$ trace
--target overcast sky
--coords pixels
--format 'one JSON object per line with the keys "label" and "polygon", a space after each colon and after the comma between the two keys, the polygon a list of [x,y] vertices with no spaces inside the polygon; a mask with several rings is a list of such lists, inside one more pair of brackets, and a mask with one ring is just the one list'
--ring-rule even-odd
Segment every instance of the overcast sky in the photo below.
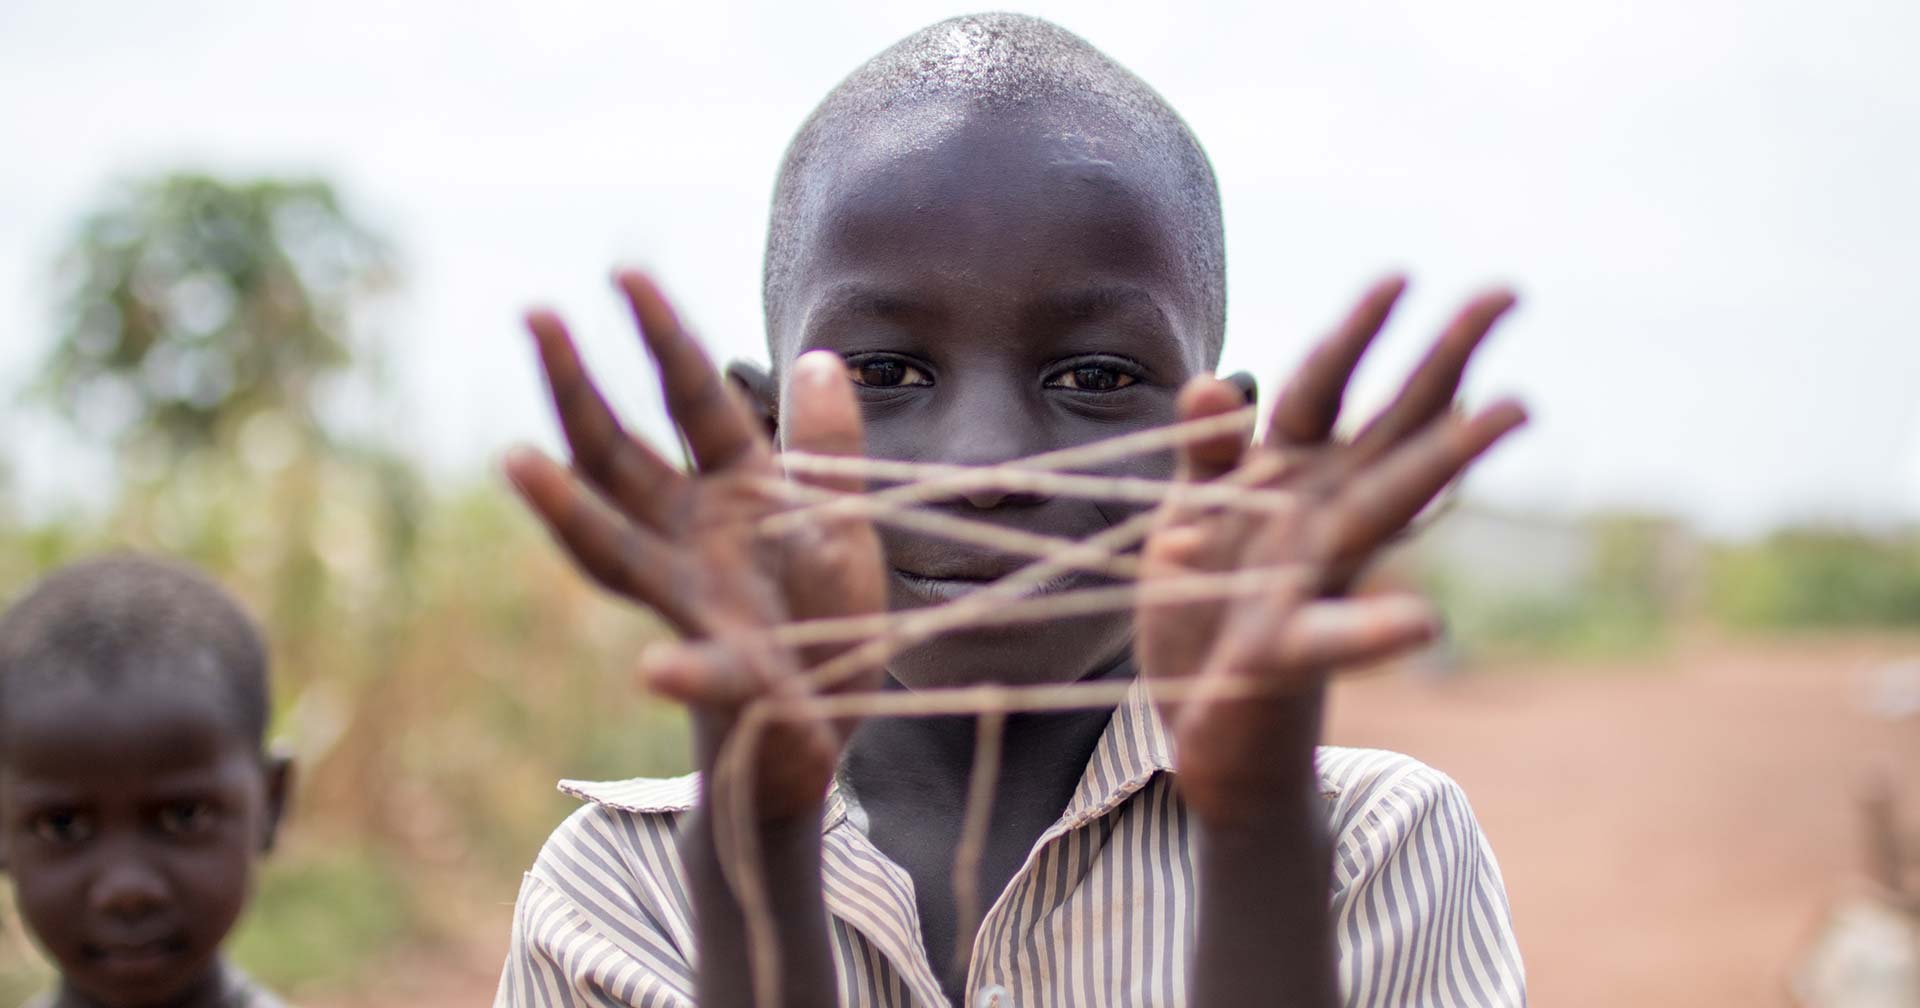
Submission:
{"label": "overcast sky", "polygon": [[[1699,2],[1187,3],[1020,3],[1081,34],[1155,85],[1194,125],[1221,176],[1230,246],[1228,367],[1276,376],[1371,278],[1391,268],[1413,273],[1412,301],[1363,375],[1363,401],[1377,401],[1456,302],[1487,282],[1516,285],[1524,303],[1486,352],[1470,391],[1523,394],[1537,421],[1474,476],[1476,496],[1523,507],[1647,506],[1679,511],[1729,533],[1808,516],[1875,522],[1920,518],[1920,129],[1920,4]],[[572,315],[621,404],[639,414],[658,410],[646,368],[605,282],[613,263],[653,265],[720,355],[761,355],[758,268],[767,199],[783,145],[814,102],[859,62],[916,27],[971,8],[900,0],[785,3],[496,2],[5,0],[0,26],[0,397],[17,390],[51,334],[50,260],[77,217],[114,178],[178,167],[324,174],[401,247],[408,282],[388,331],[400,414],[377,419],[446,474],[487,464],[513,440],[555,441],[517,316],[531,302],[553,303]],[[15,414],[0,454],[38,501],[64,501],[97,476],[56,433]]]}

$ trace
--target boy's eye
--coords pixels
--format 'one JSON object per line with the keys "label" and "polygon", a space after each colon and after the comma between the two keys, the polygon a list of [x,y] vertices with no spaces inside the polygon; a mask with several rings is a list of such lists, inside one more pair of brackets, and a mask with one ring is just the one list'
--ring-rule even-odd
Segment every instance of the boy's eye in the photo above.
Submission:
{"label": "boy's eye", "polygon": [[93,835],[94,827],[90,818],[80,813],[61,811],[44,813],[35,816],[28,822],[32,833],[40,840],[50,844],[65,846],[83,843]]}
{"label": "boy's eye", "polygon": [[855,384],[865,387],[882,388],[931,385],[932,381],[922,370],[905,361],[895,358],[871,358],[849,362],[849,373]]}
{"label": "boy's eye", "polygon": [[1084,391],[1105,392],[1114,391],[1136,383],[1134,376],[1113,367],[1095,364],[1078,365],[1058,373],[1046,382],[1047,386]]}
{"label": "boy's eye", "polygon": [[157,823],[162,832],[175,836],[192,836],[206,832],[214,826],[216,817],[214,807],[206,801],[178,801],[162,806],[157,815]]}

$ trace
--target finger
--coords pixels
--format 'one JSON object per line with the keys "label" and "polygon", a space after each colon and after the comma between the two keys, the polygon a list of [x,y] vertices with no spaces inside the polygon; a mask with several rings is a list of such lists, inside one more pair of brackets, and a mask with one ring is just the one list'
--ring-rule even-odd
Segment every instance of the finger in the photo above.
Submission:
{"label": "finger", "polygon": [[1331,506],[1333,556],[1340,559],[1369,554],[1386,540],[1400,531],[1447,485],[1496,442],[1526,422],[1526,412],[1518,402],[1501,401],[1470,418],[1446,417],[1400,446],[1379,462],[1365,469],[1343,488]]}
{"label": "finger", "polygon": [[608,590],[651,607],[683,634],[698,635],[705,630],[700,614],[685,602],[685,587],[675,575],[669,551],[658,539],[638,526],[618,519],[565,469],[536,450],[521,448],[510,451],[503,467],[509,480],[582,572]]}
{"label": "finger", "polygon": [[[1233,606],[1225,619],[1215,624],[1216,645],[1208,674],[1239,676],[1272,661],[1276,632],[1289,624],[1299,610],[1311,598],[1311,587],[1305,575],[1307,567],[1284,567],[1271,556],[1257,558],[1258,565],[1272,569],[1271,585],[1265,585],[1259,594],[1246,597]],[[1249,550],[1272,555],[1274,550],[1252,543]],[[1271,526],[1260,539],[1272,539],[1276,534]]]}
{"label": "finger", "polygon": [[652,644],[642,655],[636,672],[641,685],[654,694],[685,705],[715,708],[739,708],[762,693],[762,685],[728,648],[677,642]]}
{"label": "finger", "polygon": [[[863,515],[816,512],[794,535],[800,537],[783,574],[791,619],[800,620],[832,617],[879,608],[885,603],[879,543],[870,519]],[[842,357],[828,350],[803,354],[792,367],[783,426],[788,449],[855,459],[863,455],[864,443],[859,407]],[[801,478],[809,484],[844,493],[859,493],[866,482],[858,475],[822,475]],[[802,649],[802,662],[812,668],[854,645],[817,645]],[[867,677],[862,677],[845,688],[863,688]]]}
{"label": "finger", "polygon": [[[1243,430],[1230,430],[1180,443],[1176,448],[1176,485],[1160,511],[1155,532],[1147,544],[1145,561],[1149,571],[1198,570],[1225,570],[1235,565],[1239,534],[1255,520],[1251,513],[1192,503],[1180,488],[1187,484],[1217,480],[1242,465],[1250,440]],[[1191,379],[1181,391],[1177,407],[1182,422],[1226,414],[1244,408],[1244,394],[1230,382],[1205,375]],[[1216,605],[1200,605],[1186,611],[1205,624],[1200,614],[1218,610]]]}
{"label": "finger", "polygon": [[1378,416],[1368,423],[1354,441],[1361,457],[1372,457],[1413,434],[1452,407],[1470,358],[1496,322],[1516,304],[1515,295],[1505,290],[1487,293],[1473,299],[1456,316],[1405,383],[1393,402]]}
{"label": "finger", "polygon": [[[1176,449],[1176,477],[1183,482],[1203,482],[1213,480],[1236,468],[1244,456],[1248,443],[1248,436],[1240,431],[1227,431],[1183,442]],[[1231,382],[1209,376],[1197,376],[1186,383],[1178,396],[1177,409],[1180,422],[1200,420],[1233,412],[1245,407],[1245,393]]]}
{"label": "finger", "polygon": [[744,405],[736,400],[705,353],[683,327],[653,281],[638,271],[625,270],[616,274],[616,282],[628,300],[648,350],[657,365],[669,413],[685,437],[696,467],[705,472],[719,471],[767,451],[763,435]]}
{"label": "finger", "polygon": [[[791,450],[823,455],[857,458],[865,452],[860,413],[844,360],[834,352],[822,350],[802,354],[793,365],[789,381],[784,428],[785,447]],[[795,475],[798,481],[844,493],[862,492],[865,481],[856,475]]]}
{"label": "finger", "polygon": [[1301,606],[1279,635],[1273,651],[1275,662],[1267,671],[1284,677],[1294,673],[1288,670],[1310,670],[1315,674],[1331,669],[1364,666],[1391,658],[1431,642],[1438,634],[1439,622],[1429,602],[1413,595],[1386,595],[1353,599],[1319,600]]}
{"label": "finger", "polygon": [[1279,445],[1312,445],[1326,440],[1336,423],[1347,386],[1362,355],[1383,326],[1406,286],[1405,278],[1395,276],[1374,284],[1334,333],[1321,340],[1279,392],[1270,416],[1268,442]]}
{"label": "finger", "polygon": [[669,497],[679,491],[683,475],[648,446],[629,435],[583,366],[575,345],[561,318],[549,311],[535,310],[526,315],[526,324],[534,336],[546,379],[577,470],[621,511],[637,521],[656,526],[670,510]]}

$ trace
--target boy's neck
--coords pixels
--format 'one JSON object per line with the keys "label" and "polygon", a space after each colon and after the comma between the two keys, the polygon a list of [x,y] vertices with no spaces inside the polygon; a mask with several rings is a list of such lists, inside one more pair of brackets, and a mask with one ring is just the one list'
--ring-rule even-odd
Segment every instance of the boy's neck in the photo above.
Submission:
{"label": "boy's neck", "polygon": [[[177,997],[155,1008],[226,1008],[230,989],[229,969],[223,958],[216,958],[199,980]],[[50,1008],[116,1008],[111,1004],[93,999],[66,982],[63,978],[60,982]]]}
{"label": "boy's neck", "polygon": [[[967,716],[881,719],[864,723],[850,741],[841,776],[858,801],[885,800],[900,794],[915,795],[915,802],[942,808],[963,806],[970,780],[977,733],[977,718]],[[1043,811],[1053,817],[1065,810],[1112,715],[1111,708],[1092,710],[1011,715],[1003,726],[1000,765],[1001,786],[996,789],[996,819],[1010,801],[1021,807],[1021,820]],[[1134,674],[1130,656],[1125,655],[1085,681],[1124,679]]]}
{"label": "boy's neck", "polygon": [[[865,813],[867,837],[912,878],[922,939],[946,993],[958,1003],[964,999],[965,967],[952,961],[960,912],[950,884],[955,847],[964,827],[965,808],[975,747],[976,719],[969,717],[875,719],[862,724],[849,743],[840,778]],[[989,907],[999,897],[1040,836],[1057,821],[1070,802],[1113,715],[1112,708],[1009,716],[1003,731],[999,779],[995,788],[986,843],[977,866],[979,907]],[[1124,657],[1089,680],[1132,676],[1132,662]]]}

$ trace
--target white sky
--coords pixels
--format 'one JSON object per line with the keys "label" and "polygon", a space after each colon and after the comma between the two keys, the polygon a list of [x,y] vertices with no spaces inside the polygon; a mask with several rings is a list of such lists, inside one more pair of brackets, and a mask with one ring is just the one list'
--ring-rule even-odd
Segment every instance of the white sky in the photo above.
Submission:
{"label": "white sky", "polygon": [[[1881,2],[1405,2],[1213,4],[1209,3],[1020,3],[1080,33],[1154,84],[1191,121],[1218,167],[1227,208],[1231,289],[1227,364],[1271,379],[1380,271],[1412,270],[1413,299],[1363,376],[1363,401],[1377,401],[1457,301],[1486,281],[1516,284],[1524,305],[1485,354],[1471,391],[1524,394],[1537,421],[1474,476],[1478,496],[1511,505],[1566,508],[1629,504],[1674,509],[1732,533],[1808,516],[1879,522],[1920,516],[1920,59],[1920,4]],[[375,418],[446,473],[485,465],[515,439],[555,442],[517,315],[535,300],[567,310],[623,406],[655,411],[649,377],[604,279],[616,261],[653,265],[720,355],[759,354],[758,266],[766,203],[781,148],[813,103],[857,63],[918,26],[970,8],[895,0],[749,4],[409,2],[5,0],[0,22],[0,398],[19,388],[50,336],[49,262],[74,221],[114,177],[176,167],[324,173],[401,246],[409,281],[389,338],[402,415]],[[0,454],[39,501],[72,499],[100,474],[56,432],[13,412]]]}

